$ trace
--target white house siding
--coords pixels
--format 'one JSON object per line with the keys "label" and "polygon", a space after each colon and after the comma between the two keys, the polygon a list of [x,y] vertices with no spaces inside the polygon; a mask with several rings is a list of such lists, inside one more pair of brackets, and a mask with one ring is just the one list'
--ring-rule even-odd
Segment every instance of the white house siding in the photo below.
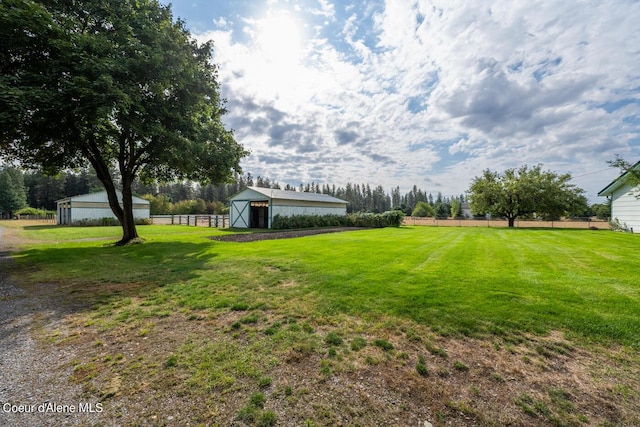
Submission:
{"label": "white house siding", "polygon": [[611,194],[612,206],[611,219],[617,219],[622,225],[626,225],[627,228],[632,229],[634,233],[640,233],[640,199],[636,198],[633,190],[630,186],[626,185],[616,190]]}

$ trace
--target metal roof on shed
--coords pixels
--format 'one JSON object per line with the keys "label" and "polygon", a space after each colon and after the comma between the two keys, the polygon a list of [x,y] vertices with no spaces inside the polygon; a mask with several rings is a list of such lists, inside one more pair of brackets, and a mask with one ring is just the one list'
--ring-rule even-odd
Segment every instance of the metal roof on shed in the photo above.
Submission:
{"label": "metal roof on shed", "polygon": [[285,190],[274,189],[250,186],[230,198],[230,200],[237,199],[244,191],[248,189],[263,195],[269,199],[292,200],[314,202],[320,202],[342,204],[347,204],[348,202],[331,196],[326,194]]}
{"label": "metal roof on shed", "polygon": [[[65,202],[104,202],[108,203],[108,199],[106,190],[98,192],[68,197],[62,199],[56,200],[56,203]],[[139,204],[150,204],[149,201],[136,196],[132,196],[132,202]],[[118,200],[121,204],[122,200],[122,191],[116,190]]]}

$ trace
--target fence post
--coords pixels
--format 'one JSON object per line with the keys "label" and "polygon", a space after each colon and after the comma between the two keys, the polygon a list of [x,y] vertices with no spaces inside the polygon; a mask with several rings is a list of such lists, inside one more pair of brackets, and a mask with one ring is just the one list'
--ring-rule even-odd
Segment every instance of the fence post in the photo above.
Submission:
{"label": "fence post", "polygon": [[218,215],[216,215],[215,218],[215,227],[218,228]]}

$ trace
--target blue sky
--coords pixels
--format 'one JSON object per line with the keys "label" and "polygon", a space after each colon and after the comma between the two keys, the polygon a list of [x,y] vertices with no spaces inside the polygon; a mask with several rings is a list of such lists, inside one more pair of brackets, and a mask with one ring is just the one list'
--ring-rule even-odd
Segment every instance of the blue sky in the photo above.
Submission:
{"label": "blue sky", "polygon": [[294,185],[311,181],[341,185],[351,182],[381,185],[388,191],[398,185],[404,193],[414,184],[426,191],[448,195],[465,193],[472,179],[487,168],[499,171],[524,164],[543,164],[544,169],[573,175],[575,184],[585,189],[592,203],[605,201],[595,195],[619,174],[605,163],[619,154],[633,163],[640,158],[640,3],[634,0],[501,2],[442,0],[333,1],[329,0],[236,0],[224,1],[178,0],[171,2],[174,16],[184,19],[193,36],[199,41],[214,40],[214,60],[219,66],[219,79],[229,112],[224,122],[235,131],[236,139],[252,152],[242,163],[244,171]]}

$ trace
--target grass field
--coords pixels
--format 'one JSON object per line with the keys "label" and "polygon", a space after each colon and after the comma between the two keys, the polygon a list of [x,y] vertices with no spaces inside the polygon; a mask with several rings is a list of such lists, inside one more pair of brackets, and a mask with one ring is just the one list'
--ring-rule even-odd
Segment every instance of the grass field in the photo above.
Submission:
{"label": "grass field", "polygon": [[[368,425],[389,415],[390,424],[411,425],[428,419],[435,425],[630,425],[638,420],[638,351],[640,347],[640,236],[591,230],[405,227],[356,231],[300,238],[239,243],[214,241],[207,237],[231,231],[179,226],[143,226],[139,230],[146,243],[121,248],[106,245],[120,236],[117,227],[71,228],[48,226],[17,227],[6,223],[28,243],[16,256],[15,276],[26,286],[53,286],[66,310],[67,332],[55,331],[56,344],[77,346],[76,380],[99,397],[119,377],[117,391],[109,394],[114,406],[144,405],[143,416],[161,413],[160,407],[143,403],[151,389],[191,402],[181,418],[192,422],[249,425],[336,425]],[[365,399],[357,387],[386,388],[397,401],[389,410],[388,395]],[[139,340],[148,350],[133,357],[113,349]],[[329,396],[318,394],[333,379],[344,384]],[[154,380],[141,388],[134,383],[142,375]],[[403,383],[416,388],[408,398]],[[584,374],[580,387],[570,380]],[[566,384],[556,381],[567,373]]]}

